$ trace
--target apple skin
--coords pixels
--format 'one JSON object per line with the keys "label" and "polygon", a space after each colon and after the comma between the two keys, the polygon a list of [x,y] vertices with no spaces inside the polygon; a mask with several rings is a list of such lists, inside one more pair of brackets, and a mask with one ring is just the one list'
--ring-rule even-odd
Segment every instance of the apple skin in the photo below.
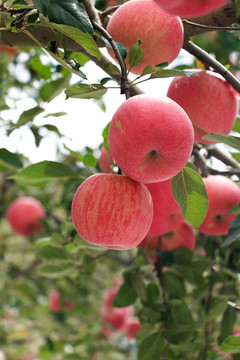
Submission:
{"label": "apple skin", "polygon": [[171,178],[181,171],[188,161],[192,151],[194,138],[193,126],[188,116],[180,106],[170,99],[166,97],[152,97],[145,95],[137,95],[124,102],[117,110],[112,118],[109,130],[109,147],[113,158],[122,171],[129,177],[136,181],[143,183],[149,183],[165,181]]}
{"label": "apple skin", "polygon": [[154,0],[161,8],[173,15],[175,15],[183,18],[189,18],[203,15],[218,9],[224,5],[229,1],[227,0]]}
{"label": "apple skin", "polygon": [[25,236],[30,236],[42,231],[42,225],[38,221],[46,216],[45,211],[41,203],[37,199],[30,197],[24,196],[26,197],[21,197],[15,200],[9,207],[7,211],[7,218],[14,232],[20,235]]}
{"label": "apple skin", "polygon": [[112,171],[112,167],[113,163],[114,163],[111,155],[110,152],[105,149],[105,147],[101,147],[101,150],[99,160],[99,166],[102,172],[105,173],[111,173]]}
{"label": "apple skin", "polygon": [[180,210],[179,206],[173,197],[171,189],[171,180],[167,180],[162,182],[149,184],[145,184],[151,194],[153,202],[153,220],[151,226],[149,230],[149,234],[159,236],[171,231],[175,229],[178,225],[184,221],[184,218]]}
{"label": "apple skin", "polygon": [[228,214],[229,210],[235,205],[240,202],[240,190],[239,186],[230,179],[220,175],[211,175],[203,179],[209,199],[209,204],[207,214],[204,221],[199,228],[199,231],[203,233],[203,234],[215,236],[220,235],[227,235],[230,226],[232,222],[236,216],[235,214]]}
{"label": "apple skin", "polygon": [[[131,69],[131,72],[135,74],[140,75],[145,67],[152,64],[154,66],[164,62],[171,63],[178,55],[181,49],[183,42],[183,27],[180,18],[169,14],[164,11],[152,0],[132,0],[121,5],[113,14],[107,26],[107,30],[114,40],[123,44],[127,50],[140,39],[144,43],[140,44],[144,54],[144,58],[136,66]],[[108,49],[109,54],[115,59],[116,59],[115,55],[112,49]],[[126,66],[129,69],[128,57],[127,56]]]}
{"label": "apple skin", "polygon": [[172,80],[168,89],[167,96],[176,102],[186,111],[194,126],[198,128],[195,132],[195,141],[206,143],[208,143],[200,137],[210,133],[227,134],[231,131],[237,116],[238,108],[239,94],[232,88],[230,84],[219,75],[209,71],[196,69],[192,70],[200,76],[182,77],[176,77]]}
{"label": "apple skin", "polygon": [[148,232],[152,221],[153,211],[152,199],[150,193],[144,184],[138,183],[125,176],[114,174],[102,174],[93,175],[86,179],[78,188],[74,196],[72,204],[72,218],[74,226],[81,237],[86,241],[90,243],[108,248],[119,250],[127,250],[136,247],[142,240]]}
{"label": "apple skin", "polygon": [[[160,250],[166,250],[171,251],[181,247],[189,248],[192,252],[195,247],[196,240],[194,231],[191,225],[184,221],[177,227],[171,232],[165,234],[161,236],[160,243]],[[137,246],[144,249],[148,251],[157,251],[158,245],[159,237],[148,234],[142,242]]]}

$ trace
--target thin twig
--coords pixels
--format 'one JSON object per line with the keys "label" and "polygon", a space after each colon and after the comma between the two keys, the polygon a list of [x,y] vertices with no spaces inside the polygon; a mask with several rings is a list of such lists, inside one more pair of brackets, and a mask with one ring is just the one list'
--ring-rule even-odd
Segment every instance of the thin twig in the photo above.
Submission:
{"label": "thin twig", "polygon": [[125,94],[126,99],[130,98],[129,84],[127,76],[127,70],[126,65],[115,42],[109,33],[101,26],[97,23],[93,21],[92,23],[96,30],[98,30],[109,42],[110,43],[118,61],[121,69],[121,94]]}
{"label": "thin twig", "polygon": [[231,30],[239,31],[240,29],[240,27],[228,26],[215,26],[205,25],[193,22],[186,19],[182,19],[182,23],[185,24],[192,25],[190,26],[198,27],[204,29],[208,31],[213,30],[218,30],[233,31]]}
{"label": "thin twig", "polygon": [[208,155],[210,157],[212,156],[224,163],[225,165],[230,166],[237,169],[238,167],[240,170],[240,164],[233,158],[229,156],[231,155],[227,155],[217,148],[210,148],[212,149],[207,149]]}
{"label": "thin twig", "polygon": [[217,72],[223,76],[233,87],[239,94],[240,92],[240,83],[238,79],[225,67],[205,51],[193,43],[189,41],[188,41],[183,44],[183,49],[184,49],[201,61],[205,62],[210,66]]}

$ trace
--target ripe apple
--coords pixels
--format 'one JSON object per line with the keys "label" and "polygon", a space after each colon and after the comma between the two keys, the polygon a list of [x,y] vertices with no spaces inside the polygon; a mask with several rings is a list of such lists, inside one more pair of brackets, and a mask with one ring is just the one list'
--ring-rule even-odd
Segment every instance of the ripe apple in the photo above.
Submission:
{"label": "ripe apple", "polygon": [[239,95],[232,87],[232,86],[219,75],[210,71],[202,70],[192,70],[199,75],[188,78],[186,77],[175,77],[171,82],[167,94],[167,96],[176,102],[185,110],[192,122],[195,128],[195,140],[204,143],[206,142],[200,138],[204,135],[211,133],[228,134],[231,130],[237,117],[238,107]]}
{"label": "ripe apple", "polygon": [[170,99],[166,97],[158,98],[145,95],[137,95],[124,102],[116,111],[112,119],[109,130],[109,147],[113,158],[122,171],[129,177],[136,181],[147,183],[159,182],[167,180],[176,175],[185,165],[189,159],[192,151],[194,136],[192,124],[189,118],[185,112],[180,106]]}
{"label": "ripe apple", "polygon": [[41,203],[36,199],[32,197],[20,197],[13,202],[9,207],[7,211],[7,218],[14,232],[20,235],[25,236],[30,236],[42,230],[42,226],[38,220],[45,217],[45,211]]}
{"label": "ripe apple", "polygon": [[78,188],[74,196],[72,206],[72,218],[74,226],[81,237],[88,242],[97,245],[118,250],[126,250],[136,247],[146,235],[151,225],[153,209],[152,200],[150,193],[144,184],[138,183],[125,176],[114,174],[104,174],[102,173],[93,175],[86,179]]}
{"label": "ripe apple", "polygon": [[[183,247],[189,248],[192,252],[194,249],[196,240],[194,232],[192,226],[185,221],[177,227],[171,232],[165,234],[161,236],[160,243],[160,250],[166,250],[171,251]],[[158,247],[159,237],[148,234],[145,238],[138,246],[142,248],[149,251],[156,251]]]}
{"label": "ripe apple", "polygon": [[199,16],[206,14],[221,7],[229,1],[227,0],[154,0],[161,8],[173,15],[176,15],[180,17],[188,18],[192,17]]}
{"label": "ripe apple", "polygon": [[217,235],[226,235],[232,222],[236,216],[235,214],[228,214],[229,210],[235,205],[240,202],[240,187],[234,182],[230,179],[224,176],[218,175],[211,175],[203,179],[209,199],[209,204],[207,214],[204,221],[199,228],[199,231],[205,234],[214,236]]}
{"label": "ripe apple", "polygon": [[105,147],[101,147],[101,150],[99,160],[99,166],[102,172],[105,173],[111,173],[112,171],[112,167],[113,163],[114,163],[111,155],[109,151],[107,151]]}
{"label": "ripe apple", "polygon": [[175,229],[178,225],[184,221],[184,218],[180,210],[179,206],[173,197],[171,189],[171,180],[167,180],[162,182],[149,184],[145,184],[151,194],[153,202],[153,220],[151,226],[149,230],[149,234],[154,235],[161,235],[171,231]]}
{"label": "ripe apple", "polygon": [[[121,5],[113,14],[107,26],[107,30],[115,41],[123,44],[127,50],[140,39],[142,42],[141,47],[143,51],[144,57],[139,63],[130,70],[135,74],[141,74],[144,68],[149,65],[153,65],[154,66],[164,62],[171,63],[178,55],[181,49],[183,42],[183,27],[180,18],[169,14],[164,11],[152,0],[132,0]],[[108,49],[109,53],[114,59],[116,58],[113,50]],[[127,56],[126,66],[129,69],[128,57]]]}

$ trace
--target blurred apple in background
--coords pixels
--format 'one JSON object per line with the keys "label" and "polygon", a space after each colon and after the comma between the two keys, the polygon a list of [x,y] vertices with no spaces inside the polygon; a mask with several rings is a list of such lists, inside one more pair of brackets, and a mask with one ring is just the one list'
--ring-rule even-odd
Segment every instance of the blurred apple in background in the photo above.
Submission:
{"label": "blurred apple in background", "polygon": [[161,8],[170,13],[174,15],[176,15],[180,17],[185,17],[185,18],[198,16],[206,14],[220,8],[228,2],[228,0],[154,0]]}
{"label": "blurred apple in background", "polygon": [[218,175],[211,175],[203,179],[209,199],[209,204],[207,213],[206,217],[204,221],[199,228],[199,231],[205,234],[210,235],[227,235],[230,226],[232,222],[236,216],[235,214],[229,214],[229,210],[235,205],[240,202],[240,188],[235,182],[228,178],[224,176]]}
{"label": "blurred apple in background", "polygon": [[25,236],[30,236],[41,231],[42,230],[42,226],[39,221],[39,220],[44,218],[46,216],[45,211],[41,203],[36,199],[32,197],[20,197],[13,202],[9,207],[7,211],[7,218],[14,232],[20,235]]}

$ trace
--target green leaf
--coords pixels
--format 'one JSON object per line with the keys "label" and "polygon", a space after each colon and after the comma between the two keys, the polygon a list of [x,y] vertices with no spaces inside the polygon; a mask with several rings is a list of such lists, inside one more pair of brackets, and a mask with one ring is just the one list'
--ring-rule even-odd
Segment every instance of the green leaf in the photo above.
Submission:
{"label": "green leaf", "polygon": [[68,76],[66,77],[62,77],[56,80],[45,82],[43,86],[40,88],[39,93],[40,96],[43,101],[49,102],[52,100],[62,92],[69,84],[70,77]]}
{"label": "green leaf", "polygon": [[83,5],[79,4],[76,0],[67,0],[69,1],[61,0],[34,0],[34,4],[40,12],[42,12],[44,16],[48,18],[50,22],[67,25],[80,29],[82,32],[86,33],[93,34],[93,28],[89,18]]}
{"label": "green leaf", "polygon": [[240,150],[240,137],[233,136],[229,135],[213,134],[209,135],[207,135],[202,138],[205,140],[214,141],[226,144],[227,145],[238,150]]}
{"label": "green leaf", "polygon": [[4,148],[1,148],[0,151],[0,163],[1,163],[6,166],[6,165],[15,168],[21,168],[23,167],[23,163],[22,162],[17,154],[11,152]]}
{"label": "green leaf", "polygon": [[119,51],[122,58],[125,59],[126,59],[127,55],[127,50],[124,45],[119,42],[116,42],[116,45]]}
{"label": "green leaf", "polygon": [[191,335],[194,330],[195,326],[195,324],[190,311],[187,305],[183,302],[182,303],[178,303],[174,304],[171,310],[171,315],[169,319],[169,331],[170,341],[175,344],[179,344],[187,340]]}
{"label": "green leaf", "polygon": [[240,337],[238,336],[230,335],[232,336],[229,336],[225,339],[224,340],[221,345],[222,350],[229,353],[235,354],[239,354],[240,352]]}
{"label": "green leaf", "polygon": [[113,306],[118,307],[123,307],[128,306],[133,304],[137,298],[137,293],[133,287],[132,282],[132,272],[130,271],[126,271],[124,274],[124,282],[119,289],[119,290],[115,297],[114,298],[113,302]]}
{"label": "green leaf", "polygon": [[68,26],[68,25],[50,23],[50,26],[55,29],[67,36],[73,40],[80,45],[81,45],[84,50],[89,54],[95,57],[99,60],[101,59],[101,54],[92,36],[88,33],[82,31],[72,26]]}
{"label": "green leaf", "polygon": [[165,349],[165,344],[164,339],[161,333],[162,332],[154,332],[146,338],[140,343],[140,345],[138,353],[138,360],[159,360],[163,354]]}
{"label": "green leaf", "polygon": [[240,238],[240,213],[233,221],[229,229],[228,235],[222,245],[223,249],[224,248],[228,246]]}
{"label": "green leaf", "polygon": [[214,297],[213,299],[212,297],[210,304],[209,313],[206,318],[206,321],[211,321],[213,320],[220,315],[224,313],[227,307],[227,302],[225,299]]}
{"label": "green leaf", "polygon": [[43,180],[58,179],[79,178],[79,174],[74,171],[69,167],[67,165],[52,161],[44,161],[31,165],[25,168],[19,172],[9,177],[22,182],[29,183],[33,184]]}
{"label": "green leaf", "polygon": [[11,7],[18,8],[23,8],[27,7],[25,8],[29,7],[29,4],[24,0],[15,0],[11,2]]}
{"label": "green leaf", "polygon": [[67,115],[67,113],[65,112],[57,112],[55,113],[51,113],[44,116],[44,118],[51,117],[58,117]]}
{"label": "green leaf", "polygon": [[92,153],[88,153],[84,155],[82,160],[84,164],[85,165],[91,167],[95,167],[97,165],[97,161],[98,161]]}
{"label": "green leaf", "polygon": [[63,248],[52,247],[52,246],[47,245],[39,249],[38,254],[38,256],[48,261],[52,261],[56,260],[57,261],[68,260],[69,258],[67,251]]}
{"label": "green leaf", "polygon": [[165,288],[165,290],[169,295],[173,297],[180,298],[186,296],[186,291],[183,279],[174,273],[170,271],[165,271],[163,274],[163,280]]}
{"label": "green leaf", "polygon": [[51,72],[51,68],[49,66],[45,65],[43,65],[40,58],[35,56],[30,59],[30,64],[33,70],[40,74],[44,79],[48,79],[50,78],[52,73]]}
{"label": "green leaf", "polygon": [[137,271],[134,275],[132,279],[132,281],[133,287],[140,298],[144,301],[147,299],[147,295],[146,288],[144,280],[144,276],[142,275],[140,271]]}
{"label": "green leaf", "polygon": [[60,137],[62,137],[63,136],[55,125],[50,124],[46,124],[41,127],[45,128],[50,131],[54,132]]}
{"label": "green leaf", "polygon": [[174,198],[177,202],[183,215],[187,222],[188,222],[196,229],[201,225],[205,218],[207,212],[208,206],[208,198],[204,183],[200,175],[190,167],[186,166],[179,174],[172,178],[171,183],[172,193]]}
{"label": "green leaf", "polygon": [[91,98],[97,99],[101,98],[107,91],[108,90],[104,87],[98,84],[94,84],[90,85],[86,84],[77,84],[65,90],[66,97],[85,99],[93,99]]}
{"label": "green leaf", "polygon": [[[44,109],[38,106],[35,107],[25,111],[20,115],[19,119],[16,124],[15,123],[14,129],[18,128],[26,124],[27,122],[32,121],[33,121],[34,118],[41,113],[44,112]],[[10,130],[12,130],[11,128]]]}
{"label": "green leaf", "polygon": [[37,272],[38,275],[49,278],[54,279],[61,278],[65,276],[70,275],[73,273],[74,269],[74,265],[70,263],[65,263],[67,264],[60,265],[48,264],[44,264],[40,266],[39,267],[36,272]]}
{"label": "green leaf", "polygon": [[143,52],[140,46],[142,42],[139,38],[138,42],[132,45],[129,50],[129,60],[128,60],[130,67],[129,72],[130,70],[130,69],[137,65],[143,58],[144,56]]}
{"label": "green leaf", "polygon": [[236,215],[240,214],[240,202],[238,203],[231,208],[228,213],[231,214],[236,214]]}
{"label": "green leaf", "polygon": [[239,163],[240,161],[240,152],[233,152],[235,153],[231,153],[232,157],[238,161]]}
{"label": "green leaf", "polygon": [[102,134],[104,141],[104,146],[109,152],[108,137],[109,130],[110,124],[111,122],[109,122],[105,127],[102,132]]}
{"label": "green leaf", "polygon": [[108,63],[104,65],[104,69],[108,74],[113,75],[120,75],[120,71],[118,67],[111,63]]}
{"label": "green leaf", "polygon": [[233,131],[240,133],[240,118],[238,117],[235,122],[233,127],[232,130]]}
{"label": "green leaf", "polygon": [[179,76],[183,76],[190,77],[194,75],[195,76],[199,76],[194,71],[190,70],[186,70],[168,69],[163,69],[169,64],[167,63],[163,63],[158,66],[152,66],[150,65],[145,68],[142,73],[140,77],[142,76],[149,75],[151,74],[150,79],[161,78],[165,78]]}
{"label": "green leaf", "polygon": [[237,319],[236,312],[237,311],[233,308],[229,306],[228,306],[223,315],[223,317],[221,323],[220,334],[219,341],[222,342],[225,338],[233,333],[233,331],[234,325]]}

